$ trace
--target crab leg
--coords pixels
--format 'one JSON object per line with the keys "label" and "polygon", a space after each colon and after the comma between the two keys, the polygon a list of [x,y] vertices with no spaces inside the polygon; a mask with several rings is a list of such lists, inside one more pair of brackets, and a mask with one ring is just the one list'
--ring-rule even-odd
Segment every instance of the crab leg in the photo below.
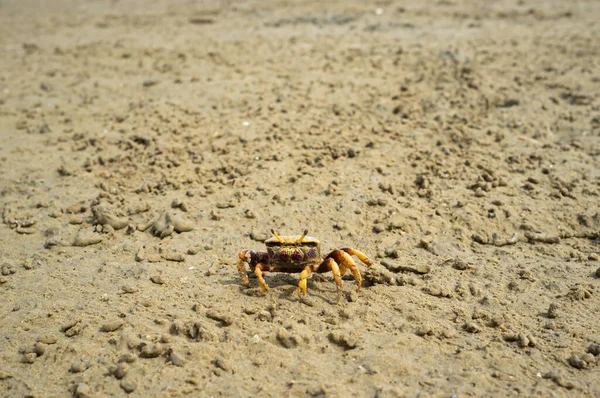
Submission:
{"label": "crab leg", "polygon": [[[353,254],[360,253],[364,259],[369,262],[369,263],[364,263],[370,265],[370,260],[363,254],[355,250],[346,248],[342,250],[335,250],[329,254],[326,258],[326,260],[331,259],[335,260],[335,262],[339,264],[339,267],[345,271],[346,266],[350,270],[355,279],[357,283],[357,293],[360,289],[362,284],[362,278],[357,266],[351,256],[347,251],[352,251]],[[357,255],[358,258],[362,260],[360,256]]]}
{"label": "crab leg", "polygon": [[262,275],[262,271],[264,270],[266,271],[270,269],[262,264],[257,264],[254,271],[259,283],[259,284],[264,291],[269,292],[270,290]]}
{"label": "crab leg", "polygon": [[352,256],[353,255],[357,257],[362,262],[367,266],[371,266],[372,264],[370,260],[365,254],[358,250],[350,248],[343,248],[339,250],[341,250],[347,253]]}
{"label": "crab leg", "polygon": [[312,272],[312,268],[310,266],[306,266],[300,274],[300,281],[298,285],[298,295],[301,299],[301,297],[305,297],[307,294],[307,279],[308,275]]}
{"label": "crab leg", "polygon": [[[341,270],[336,261],[332,258],[328,258],[322,263],[320,267],[324,266],[325,267],[332,272],[336,284],[337,290],[337,303],[339,303],[341,298],[342,293],[342,289]],[[344,271],[345,273],[345,266]]]}
{"label": "crab leg", "polygon": [[247,250],[244,250],[239,252],[238,256],[237,265],[238,272],[242,285],[247,287],[249,285],[249,281],[246,273],[246,269],[245,264],[250,262],[249,259],[250,255]]}

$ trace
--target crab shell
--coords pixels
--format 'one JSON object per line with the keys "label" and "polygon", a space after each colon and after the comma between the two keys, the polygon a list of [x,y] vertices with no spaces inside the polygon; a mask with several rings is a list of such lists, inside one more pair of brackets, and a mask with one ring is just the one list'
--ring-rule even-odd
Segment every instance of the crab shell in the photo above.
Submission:
{"label": "crab shell", "polygon": [[272,237],[264,241],[267,248],[267,252],[270,265],[277,265],[280,270],[284,272],[289,268],[289,272],[297,272],[299,267],[311,264],[319,264],[322,260],[320,250],[320,243],[316,238],[309,236],[286,236]]}

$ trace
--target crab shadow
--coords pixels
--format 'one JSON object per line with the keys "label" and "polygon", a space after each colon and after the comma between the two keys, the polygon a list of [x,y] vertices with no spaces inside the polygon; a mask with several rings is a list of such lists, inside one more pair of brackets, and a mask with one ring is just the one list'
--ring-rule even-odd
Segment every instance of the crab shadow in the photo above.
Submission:
{"label": "crab shadow", "polygon": [[[265,279],[271,291],[265,293],[259,286],[256,277],[252,272],[248,274],[250,284],[248,288],[241,285],[239,279],[235,280],[233,279],[223,282],[224,284],[231,285],[235,284],[239,285],[241,291],[250,296],[259,297],[267,297],[274,294],[280,300],[285,300],[291,302],[298,302],[316,300],[332,304],[336,304],[337,295],[333,278],[330,280],[321,275],[310,275],[307,281],[308,299],[299,297],[297,293],[298,289],[299,278],[298,274],[267,273],[263,274]],[[323,284],[327,284],[328,282],[332,285],[331,289],[323,289]],[[329,297],[329,290],[331,291],[331,297]]]}

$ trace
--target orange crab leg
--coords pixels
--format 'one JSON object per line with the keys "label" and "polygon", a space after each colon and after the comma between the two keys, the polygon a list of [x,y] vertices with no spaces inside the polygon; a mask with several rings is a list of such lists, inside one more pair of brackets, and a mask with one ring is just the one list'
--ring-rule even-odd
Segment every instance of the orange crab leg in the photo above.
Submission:
{"label": "orange crab leg", "polygon": [[301,298],[306,296],[307,294],[307,279],[308,275],[312,272],[312,270],[310,266],[306,266],[300,274],[300,280],[298,286],[298,296]]}
{"label": "orange crab leg", "polygon": [[[337,290],[337,303],[339,303],[341,298],[342,292],[342,288],[341,271],[339,266],[337,262],[332,258],[328,258],[323,262],[321,266],[325,266],[327,269],[331,270],[336,284]],[[345,266],[344,269],[345,272]]]}
{"label": "orange crab leg", "polygon": [[264,291],[269,292],[270,290],[262,275],[262,271],[264,270],[268,270],[268,267],[266,267],[262,264],[257,264],[255,268],[254,272],[258,280],[259,284],[263,290]]}
{"label": "orange crab leg", "polygon": [[246,269],[245,264],[249,261],[247,257],[248,255],[246,250],[244,250],[239,252],[238,256],[237,265],[238,272],[242,285],[247,287],[249,285],[249,281],[246,273]]}
{"label": "orange crab leg", "polygon": [[[362,278],[357,266],[351,256],[347,251],[349,250],[355,253],[359,251],[351,249],[345,249],[343,250],[335,250],[328,255],[325,260],[332,258],[335,262],[339,264],[339,267],[344,269],[344,272],[346,267],[350,270],[355,279],[357,283],[357,293],[360,289],[362,284]],[[368,258],[364,254],[360,253],[366,260],[370,262]]]}
{"label": "orange crab leg", "polygon": [[360,259],[359,260],[365,264],[365,265],[370,266],[372,265],[371,261],[365,254],[358,250],[350,248],[343,248],[339,250],[341,250],[347,253],[352,256],[353,255]]}

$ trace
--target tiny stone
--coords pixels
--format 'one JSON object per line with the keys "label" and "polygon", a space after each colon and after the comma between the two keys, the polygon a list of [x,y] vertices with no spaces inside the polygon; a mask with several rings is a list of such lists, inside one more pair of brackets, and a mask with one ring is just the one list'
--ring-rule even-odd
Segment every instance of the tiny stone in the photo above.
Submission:
{"label": "tiny stone", "polygon": [[587,346],[587,351],[595,356],[596,356],[600,355],[600,344],[591,344],[588,348]]}
{"label": "tiny stone", "polygon": [[572,354],[570,358],[568,360],[568,364],[577,369],[583,369],[587,367],[587,363],[580,358],[578,357],[574,354]]}
{"label": "tiny stone", "polygon": [[481,330],[481,328],[476,324],[472,322],[467,322],[463,325],[463,329],[468,332],[471,333],[479,333]]}
{"label": "tiny stone", "polygon": [[381,233],[382,232],[386,230],[382,224],[375,224],[373,227],[373,232],[377,233]]}
{"label": "tiny stone", "polygon": [[256,334],[252,336],[253,337],[249,339],[249,344],[257,344],[261,342],[261,339],[259,335],[257,334]]}
{"label": "tiny stone", "polygon": [[146,257],[146,254],[143,248],[142,248],[136,253],[135,257],[135,261],[137,262],[140,262],[145,261]]}
{"label": "tiny stone", "polygon": [[518,340],[519,346],[524,348],[529,346],[530,342],[529,338],[522,333],[521,332],[518,336]]}
{"label": "tiny stone", "polygon": [[138,290],[134,287],[129,285],[125,285],[121,287],[121,288],[124,293],[130,293],[128,294],[134,293]]}
{"label": "tiny stone", "polygon": [[586,353],[581,356],[581,360],[582,360],[588,364],[592,364],[595,363],[596,359],[593,354],[589,353]]}
{"label": "tiny stone", "polygon": [[358,301],[358,294],[355,290],[351,290],[348,296],[348,301],[350,302],[354,302]]}
{"label": "tiny stone", "polygon": [[221,322],[226,326],[232,325],[234,321],[234,317],[232,315],[228,314],[215,310],[209,310],[206,315],[209,318]]}
{"label": "tiny stone", "polygon": [[34,346],[34,351],[38,357],[43,355],[45,352],[47,348],[47,345],[43,343],[39,342],[36,342]]}
{"label": "tiny stone", "polygon": [[81,322],[81,319],[77,318],[75,318],[62,325],[61,328],[62,331],[66,331],[72,328],[80,322]]}
{"label": "tiny stone", "polygon": [[119,363],[125,362],[127,363],[131,363],[135,362],[137,358],[134,354],[128,353],[123,355],[119,358]]}
{"label": "tiny stone", "polygon": [[27,363],[31,364],[34,363],[35,359],[37,358],[37,354],[33,352],[28,353],[24,354],[22,361],[23,363]]}
{"label": "tiny stone", "polygon": [[141,350],[140,355],[141,357],[146,358],[155,358],[159,356],[164,352],[164,348],[162,345],[158,344],[154,344],[150,345],[144,345]]}
{"label": "tiny stone", "polygon": [[422,337],[426,335],[432,335],[433,333],[433,331],[431,325],[427,324],[420,326],[415,332],[416,335]]}
{"label": "tiny stone", "polygon": [[600,278],[600,266],[596,271],[596,276]]}
{"label": "tiny stone", "polygon": [[215,366],[227,372],[231,372],[232,368],[230,363],[228,361],[221,357],[219,357],[214,360],[214,362]]}
{"label": "tiny stone", "polygon": [[124,378],[127,375],[128,371],[128,365],[125,363],[119,363],[116,367],[113,372],[113,374],[116,378],[120,380]]}
{"label": "tiny stone", "polygon": [[71,364],[71,368],[70,369],[72,373],[79,373],[84,371],[87,369],[87,365],[84,361],[80,361],[76,360]]}
{"label": "tiny stone", "polygon": [[301,303],[306,305],[310,307],[314,307],[316,304],[316,303],[314,299],[307,295],[307,296],[301,298],[300,301]]}
{"label": "tiny stone", "polygon": [[557,318],[558,316],[558,305],[555,303],[551,303],[548,308],[547,314],[549,318]]}
{"label": "tiny stone", "polygon": [[86,398],[91,396],[91,388],[85,383],[78,383],[75,390],[76,397],[81,398]]}
{"label": "tiny stone", "polygon": [[534,337],[530,335],[528,335],[529,342],[529,346],[531,347],[535,347],[537,344],[537,339]]}
{"label": "tiny stone", "polygon": [[161,285],[164,284],[164,281],[161,275],[154,275],[150,277],[150,279],[153,283]]}
{"label": "tiny stone", "polygon": [[131,381],[127,379],[122,379],[120,383],[120,387],[127,393],[130,393],[136,390],[136,385]]}
{"label": "tiny stone", "polygon": [[589,253],[588,259],[591,261],[598,261],[599,259],[599,255],[596,253],[591,253],[590,255]]}
{"label": "tiny stone", "polygon": [[38,338],[38,342],[46,344],[54,344],[57,342],[57,338],[55,336],[51,335],[45,335]]}
{"label": "tiny stone", "polygon": [[16,271],[14,267],[10,264],[9,263],[5,263],[2,265],[1,272],[3,276],[7,276],[15,273]]}
{"label": "tiny stone", "polygon": [[125,324],[122,320],[116,320],[104,324],[100,329],[104,332],[112,332],[118,329]]}
{"label": "tiny stone", "polygon": [[188,248],[187,253],[187,254],[192,255],[194,255],[200,252],[200,250],[201,250],[199,246],[195,246],[197,247]]}
{"label": "tiny stone", "polygon": [[185,361],[184,360],[182,357],[173,351],[169,355],[169,359],[171,363],[175,366],[180,367],[184,366]]}
{"label": "tiny stone", "polygon": [[168,261],[181,262],[185,261],[185,258],[183,254],[182,253],[168,252],[167,252],[162,254],[162,258]]}

